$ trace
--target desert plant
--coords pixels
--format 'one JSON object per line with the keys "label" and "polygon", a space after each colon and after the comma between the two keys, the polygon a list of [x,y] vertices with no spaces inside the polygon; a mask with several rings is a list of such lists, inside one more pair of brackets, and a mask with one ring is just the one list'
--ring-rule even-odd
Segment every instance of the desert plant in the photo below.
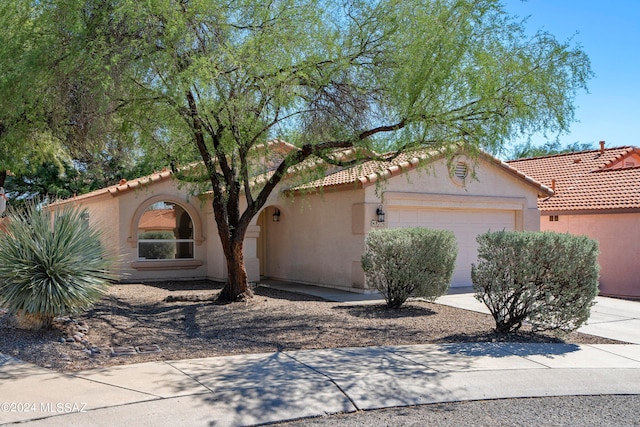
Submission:
{"label": "desert plant", "polygon": [[525,321],[531,324],[533,331],[551,330],[561,333],[575,330],[588,319],[593,301],[598,292],[599,266],[597,262],[598,250],[597,241],[581,236],[551,232],[514,232],[500,231],[478,235],[478,264],[472,265],[472,280],[477,299],[485,303],[496,321],[496,332],[504,333],[517,331]]}
{"label": "desert plant", "polygon": [[389,308],[399,308],[409,297],[418,296],[432,300],[444,294],[449,287],[457,255],[457,245],[453,232],[416,227],[412,228],[372,230],[365,239],[365,250],[361,259],[367,282],[371,286],[381,292]]}
{"label": "desert plant", "polygon": [[39,209],[31,203],[23,211],[11,211],[6,233],[0,235],[0,306],[13,311],[23,327],[34,329],[50,325],[53,317],[78,313],[88,308],[104,294],[108,285],[115,277],[109,270],[115,259],[107,253],[100,242],[101,231],[88,225],[86,221],[86,211],[68,207],[50,212]]}

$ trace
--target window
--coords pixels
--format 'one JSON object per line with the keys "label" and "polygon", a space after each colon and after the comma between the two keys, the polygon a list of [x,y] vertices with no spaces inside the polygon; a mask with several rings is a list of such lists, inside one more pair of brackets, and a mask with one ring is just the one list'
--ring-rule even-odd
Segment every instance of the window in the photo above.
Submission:
{"label": "window", "polygon": [[560,221],[559,220],[559,219],[558,215],[550,215],[549,217],[549,221],[554,222]]}
{"label": "window", "polygon": [[138,260],[190,259],[194,258],[194,239],[193,222],[186,210],[176,203],[164,201],[160,201],[149,206],[142,215],[138,224]]}

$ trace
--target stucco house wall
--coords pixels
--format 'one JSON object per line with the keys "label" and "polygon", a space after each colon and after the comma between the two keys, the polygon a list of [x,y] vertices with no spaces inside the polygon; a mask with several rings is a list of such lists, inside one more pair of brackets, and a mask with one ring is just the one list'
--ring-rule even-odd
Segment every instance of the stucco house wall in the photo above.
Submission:
{"label": "stucco house wall", "polygon": [[600,294],[605,295],[612,295],[626,297],[636,297],[640,296],[638,289],[640,281],[640,272],[636,266],[640,255],[640,226],[640,213],[632,213],[582,214],[574,215],[566,214],[557,215],[557,221],[550,221],[548,216],[542,215],[541,220],[541,229],[545,231],[552,231],[586,236],[599,242],[600,254],[598,260],[601,267],[600,274]]}
{"label": "stucco house wall", "polygon": [[[537,201],[539,188],[517,177],[494,162],[478,158],[473,167],[473,159],[462,157],[453,162],[464,161],[475,174],[462,182],[450,175],[447,160],[438,160],[426,168],[410,169],[392,176],[378,186],[373,181],[361,186],[351,183],[326,188],[321,192],[296,194],[288,198],[282,198],[264,210],[264,216],[256,221],[264,247],[260,254],[268,260],[260,275],[276,279],[362,290],[367,289],[360,261],[366,236],[372,228],[425,225],[434,226],[429,220],[439,214],[452,218],[452,213],[463,212],[475,220],[476,224],[466,225],[455,231],[461,245],[459,259],[460,265],[458,279],[454,286],[471,286],[470,268],[476,257],[477,244],[474,239],[478,233],[504,228],[504,219],[495,222],[494,217],[508,218],[507,229],[538,231],[540,222]],[[413,219],[411,223],[393,222],[394,213],[410,211]],[[377,223],[376,210],[380,205],[386,213],[386,223]],[[280,222],[273,222],[271,217],[275,206],[281,211]]]}
{"label": "stucco house wall", "polygon": [[[337,287],[362,287],[364,283],[361,279],[354,284],[354,264],[358,264],[364,245],[363,219],[360,215],[364,191],[355,187],[345,191],[328,191],[287,197],[283,196],[272,206],[264,210],[263,217],[259,221],[262,228],[260,242],[264,246],[261,255],[265,257],[263,275],[271,278]],[[274,206],[278,208],[281,214],[279,222],[273,222],[272,215]]]}
{"label": "stucco house wall", "polygon": [[[89,223],[104,230],[104,245],[118,256],[118,272],[124,281],[182,279],[199,279],[208,277],[207,265],[209,252],[205,243],[208,229],[201,207],[200,200],[196,197],[190,196],[186,188],[179,188],[176,181],[166,175],[143,186],[138,181],[124,182],[120,185],[56,203],[52,208],[61,207],[70,203],[83,208],[87,208],[89,212]],[[158,260],[138,260],[137,228],[139,220],[146,208],[159,201],[165,201],[177,203],[189,212],[194,228],[194,259]]]}
{"label": "stucco house wall", "polygon": [[[419,152],[387,161],[369,161],[361,167],[329,170],[324,177],[310,183],[300,184],[284,181],[273,191],[261,212],[252,219],[245,236],[244,247],[245,264],[249,280],[257,283],[261,277],[314,284],[365,292],[367,288],[360,262],[366,236],[372,228],[414,226],[418,225],[452,229],[459,241],[460,253],[454,286],[470,286],[470,265],[476,258],[476,234],[498,229],[537,230],[540,225],[536,199],[539,194],[549,194],[549,190],[489,155],[480,155],[475,161],[460,155],[451,163]],[[145,281],[175,279],[201,279],[226,280],[227,268],[214,218],[210,194],[191,195],[188,186],[179,185],[167,170],[150,176],[128,181],[56,204],[71,203],[89,208],[91,224],[100,224],[106,231],[105,243],[120,255],[123,281]],[[193,258],[180,258],[175,251],[176,259],[152,259],[138,255],[138,225],[147,207],[162,201],[177,204],[189,214],[193,229]],[[465,167],[465,175],[462,179],[447,169],[452,165]],[[379,223],[376,212],[379,206],[386,212],[386,220]],[[183,217],[180,209],[172,217]]]}
{"label": "stucco house wall", "polygon": [[[470,268],[477,258],[477,235],[488,231],[511,230],[539,231],[539,212],[537,206],[538,189],[523,180],[515,179],[513,173],[482,157],[471,159],[464,156],[459,156],[449,163],[445,160],[439,160],[425,168],[414,170],[383,183],[381,188],[367,187],[365,200],[369,206],[368,211],[372,212],[376,203],[381,203],[387,214],[387,227],[421,226],[454,231],[458,246],[458,257],[451,286],[458,287],[471,286]],[[448,168],[462,162],[469,167],[467,179],[460,179]]]}
{"label": "stucco house wall", "polygon": [[640,216],[640,149],[632,146],[605,148],[605,141],[600,141],[600,150],[593,150],[509,161],[509,165],[554,189],[553,197],[543,197],[538,200],[538,207],[541,212],[541,230],[557,231],[586,236],[598,240],[600,248],[600,291],[601,295],[640,298],[640,266],[637,261],[640,250],[639,228]]}

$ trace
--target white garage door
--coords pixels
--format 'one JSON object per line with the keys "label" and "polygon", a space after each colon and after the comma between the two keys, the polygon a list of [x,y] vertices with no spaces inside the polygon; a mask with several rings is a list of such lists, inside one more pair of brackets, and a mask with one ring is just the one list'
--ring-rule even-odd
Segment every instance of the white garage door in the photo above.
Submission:
{"label": "white garage door", "polygon": [[458,246],[458,255],[456,265],[452,279],[452,287],[471,286],[471,264],[476,262],[477,256],[477,247],[476,236],[484,232],[506,230],[511,231],[515,230],[515,212],[510,210],[434,210],[419,208],[404,208],[398,209],[391,208],[388,212],[388,227],[392,228],[420,226],[435,229],[446,229],[454,232]]}

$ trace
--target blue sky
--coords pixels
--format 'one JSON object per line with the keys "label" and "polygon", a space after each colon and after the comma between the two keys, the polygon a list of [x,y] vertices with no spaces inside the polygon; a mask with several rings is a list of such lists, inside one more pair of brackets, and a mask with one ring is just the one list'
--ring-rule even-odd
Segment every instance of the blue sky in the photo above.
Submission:
{"label": "blue sky", "polygon": [[[562,42],[572,37],[580,44],[591,60],[592,69],[595,75],[589,83],[589,93],[580,93],[575,101],[577,122],[572,125],[569,133],[558,138],[563,146],[574,142],[592,143],[594,150],[600,140],[605,140],[607,147],[630,145],[640,145],[640,0],[503,0],[506,10],[522,18],[530,16],[525,27],[533,32],[538,29],[546,30]],[[531,141],[536,145],[541,145],[547,140],[540,136],[534,136]]]}

